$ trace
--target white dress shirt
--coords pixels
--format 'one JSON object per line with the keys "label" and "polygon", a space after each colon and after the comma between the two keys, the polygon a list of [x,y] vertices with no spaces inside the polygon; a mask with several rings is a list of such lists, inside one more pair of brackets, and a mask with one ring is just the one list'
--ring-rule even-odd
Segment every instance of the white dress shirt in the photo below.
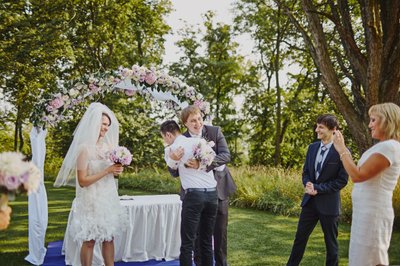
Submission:
{"label": "white dress shirt", "polygon": [[[200,138],[188,138],[180,134],[175,140],[173,144],[165,148],[165,160],[168,166],[173,169],[178,169],[181,182],[183,189],[194,188],[216,188],[217,183],[214,177],[213,170],[208,172],[191,168],[186,168],[184,165],[185,162],[193,157],[193,147],[198,145],[200,142]],[[175,161],[170,158],[169,153],[179,148],[180,147],[184,148],[184,154],[180,161]]]}

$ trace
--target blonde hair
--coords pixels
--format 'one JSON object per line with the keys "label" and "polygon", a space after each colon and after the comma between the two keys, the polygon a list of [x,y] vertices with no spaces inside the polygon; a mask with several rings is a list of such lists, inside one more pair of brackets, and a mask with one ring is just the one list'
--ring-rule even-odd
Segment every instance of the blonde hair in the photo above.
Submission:
{"label": "blonde hair", "polygon": [[194,105],[189,105],[181,111],[181,115],[180,115],[182,123],[185,124],[190,115],[200,114],[200,115],[202,114],[200,108],[198,106]]}
{"label": "blonde hair", "polygon": [[382,103],[371,106],[368,112],[369,115],[376,115],[379,119],[379,124],[380,128],[384,131],[385,137],[387,139],[394,139],[400,142],[400,107],[393,103]]}

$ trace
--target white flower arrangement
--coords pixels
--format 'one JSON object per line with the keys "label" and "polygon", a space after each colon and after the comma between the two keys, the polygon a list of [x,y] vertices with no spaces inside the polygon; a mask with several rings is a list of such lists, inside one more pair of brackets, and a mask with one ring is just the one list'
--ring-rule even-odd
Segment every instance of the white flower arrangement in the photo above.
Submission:
{"label": "white flower arrangement", "polygon": [[192,149],[193,154],[192,159],[195,159],[199,161],[199,170],[206,170],[209,165],[211,165],[211,164],[214,159],[216,155],[216,154],[212,148],[216,144],[212,141],[208,141],[204,139],[200,139],[200,142],[196,145],[193,146],[193,151]]}
{"label": "white flower arrangement", "polygon": [[41,173],[39,169],[31,162],[27,161],[24,161],[24,157],[21,153],[17,152],[4,152],[0,154],[0,193],[8,195],[8,198],[12,200],[16,194],[21,193],[25,193],[29,194],[37,191],[40,183]]}

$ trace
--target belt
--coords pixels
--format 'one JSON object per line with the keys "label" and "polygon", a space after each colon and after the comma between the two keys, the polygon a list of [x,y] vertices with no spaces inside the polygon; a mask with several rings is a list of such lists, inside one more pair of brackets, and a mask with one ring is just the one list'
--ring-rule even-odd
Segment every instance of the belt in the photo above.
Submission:
{"label": "belt", "polygon": [[185,190],[185,194],[189,192],[197,191],[200,192],[211,192],[216,191],[216,188],[214,187],[212,188],[189,188]]}

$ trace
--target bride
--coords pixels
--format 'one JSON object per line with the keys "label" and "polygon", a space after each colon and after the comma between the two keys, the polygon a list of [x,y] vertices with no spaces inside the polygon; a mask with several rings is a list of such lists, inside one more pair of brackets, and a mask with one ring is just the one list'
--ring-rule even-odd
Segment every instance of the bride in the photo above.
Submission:
{"label": "bride", "polygon": [[122,216],[124,215],[123,208],[119,202],[118,194],[113,175],[118,175],[124,170],[121,165],[113,164],[107,157],[108,152],[118,145],[119,135],[119,124],[112,111],[102,103],[92,103],[86,111],[74,132],[74,137],[55,182],[56,187],[67,184],[76,185],[76,196],[75,201],[71,209],[72,217],[69,230],[76,245],[81,245],[80,252],[80,264],[85,265],[92,265],[94,248],[96,241],[102,243],[102,254],[105,266],[114,265],[114,244],[113,240],[118,231],[121,231],[122,222],[126,220]]}

